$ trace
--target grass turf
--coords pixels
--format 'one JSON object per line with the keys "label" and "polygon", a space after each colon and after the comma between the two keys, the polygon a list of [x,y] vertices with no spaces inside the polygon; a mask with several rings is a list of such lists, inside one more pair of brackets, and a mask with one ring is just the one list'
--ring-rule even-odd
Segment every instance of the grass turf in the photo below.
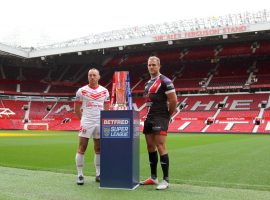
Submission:
{"label": "grass turf", "polygon": [[266,200],[270,199],[270,191],[263,191],[243,189],[198,186],[183,184],[171,184],[169,189],[164,191],[156,191],[154,186],[141,186],[134,190],[133,191],[121,190],[99,189],[98,184],[94,182],[94,177],[86,177],[86,182],[84,186],[77,186],[74,182],[74,175],[50,172],[27,170],[12,168],[0,167],[1,174],[0,177],[0,186],[1,190],[0,195],[0,200],[66,200],[70,199],[75,200],[87,200],[91,199],[100,200],[108,199],[113,200],[127,200],[125,199],[134,200],[141,199],[154,200],[163,199],[200,200],[226,200],[230,199],[237,200],[253,200],[255,199]]}
{"label": "grass turf", "polygon": [[[246,191],[255,191],[268,197],[270,189],[270,159],[269,155],[270,149],[270,136],[266,135],[213,134],[170,134],[168,137],[167,146],[170,158],[170,174],[172,186],[169,190],[173,196],[175,190],[188,198],[196,197],[189,192],[185,193],[185,186],[190,190],[199,191],[207,185],[207,190],[212,192],[220,190],[224,190],[224,195],[230,195],[239,191],[245,191],[240,189],[250,189]],[[78,141],[76,132],[47,132],[35,131],[31,132],[13,131],[0,131],[0,166],[5,166],[0,169],[0,183],[5,179],[2,172],[19,170],[18,174],[20,174],[20,169],[9,169],[13,168],[30,169],[35,171],[23,170],[22,173],[47,174],[52,177],[65,173],[62,176],[67,178],[69,183],[62,183],[75,189],[74,194],[78,189],[74,185],[76,171],[75,166],[75,154]],[[148,156],[145,145],[144,136],[141,137],[140,170],[140,176],[143,179],[149,176]],[[93,151],[93,143],[90,142],[86,155],[85,174],[89,176],[94,176]],[[1,199],[13,199],[12,195],[9,197],[8,187],[3,187]],[[150,194],[153,188],[146,187],[139,187],[138,191],[146,191]],[[10,173],[12,178],[20,180],[25,176],[18,175]],[[3,137],[4,133],[17,133],[17,134]],[[42,199],[41,196],[30,198],[29,196],[25,199]],[[48,178],[48,188],[52,184]],[[159,165],[159,177],[161,178],[161,171]],[[93,181],[90,185],[96,185]],[[15,181],[19,184],[22,181]],[[41,171],[51,171],[49,172],[39,172]],[[95,191],[99,186],[95,186]],[[138,194],[140,198],[143,194]],[[25,186],[22,183],[20,187]],[[46,199],[54,199],[52,198],[43,198]]]}

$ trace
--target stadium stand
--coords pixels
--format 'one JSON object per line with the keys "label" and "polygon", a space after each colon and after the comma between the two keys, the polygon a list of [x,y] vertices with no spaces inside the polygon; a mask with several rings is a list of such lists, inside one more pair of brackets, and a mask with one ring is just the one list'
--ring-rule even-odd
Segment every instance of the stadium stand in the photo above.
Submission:
{"label": "stadium stand", "polygon": [[[265,100],[268,95],[255,94],[251,95],[247,94],[248,95],[230,95],[229,99],[219,113],[215,116],[218,110],[217,104],[224,99],[224,95],[196,96],[187,97],[187,106],[180,111],[174,118],[173,122],[170,126],[170,131],[179,132],[244,132],[251,133],[254,126],[254,119],[259,116],[260,110],[258,103]],[[49,129],[56,130],[77,130],[79,124],[72,110],[72,102],[43,102],[11,100],[2,100],[5,108],[16,111],[14,115],[10,115],[9,117],[1,118],[1,128],[14,129],[22,129],[23,127],[24,119],[28,119],[32,123],[49,123]],[[141,120],[144,121],[147,109],[144,105],[144,100],[141,98],[134,98],[134,108],[140,111]],[[259,127],[258,131],[263,132],[269,132],[266,128],[270,115],[269,110],[264,112],[263,117],[262,115],[263,121]],[[215,120],[206,130],[202,131],[207,125],[207,119],[212,116]],[[22,109],[25,105],[29,105],[30,102],[30,107],[27,108],[30,112],[28,118],[26,118],[26,111]],[[63,123],[64,119],[70,119],[72,122]],[[51,106],[51,110],[47,110],[47,106]]]}
{"label": "stadium stand", "polygon": [[[217,21],[225,18],[217,18],[215,22],[210,20],[203,27],[195,21],[139,27],[133,30],[128,29],[95,35],[91,38],[86,38],[70,42],[31,49],[27,53],[28,57],[23,53],[5,52],[0,49],[0,129],[34,129],[65,130],[79,130],[79,121],[73,113],[73,98],[77,89],[87,83],[87,71],[92,67],[99,68],[102,78],[99,83],[111,90],[113,72],[118,71],[129,71],[131,75],[131,85],[133,97],[133,107],[140,112],[141,128],[147,112],[143,98],[144,84],[149,78],[147,67],[147,58],[151,55],[157,55],[161,60],[161,72],[173,80],[178,96],[178,107],[169,128],[170,132],[235,133],[270,133],[270,49],[269,12],[263,12],[258,15],[234,15],[238,20],[230,21],[230,26]],[[248,16],[247,24],[237,24],[240,16],[241,22]],[[258,24],[266,28],[257,30]],[[122,33],[127,33],[123,38]],[[258,16],[262,16],[261,20]]]}

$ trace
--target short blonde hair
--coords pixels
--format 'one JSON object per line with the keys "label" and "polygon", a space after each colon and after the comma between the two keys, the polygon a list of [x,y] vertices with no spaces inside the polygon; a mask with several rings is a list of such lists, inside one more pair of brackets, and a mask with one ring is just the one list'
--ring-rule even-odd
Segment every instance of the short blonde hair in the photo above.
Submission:
{"label": "short blonde hair", "polygon": [[99,70],[95,68],[91,68],[90,70],[89,68],[88,75],[90,71],[95,71],[99,74],[97,75],[100,75]]}
{"label": "short blonde hair", "polygon": [[160,59],[156,56],[151,56],[148,58],[148,62],[150,60],[155,60],[160,67]]}

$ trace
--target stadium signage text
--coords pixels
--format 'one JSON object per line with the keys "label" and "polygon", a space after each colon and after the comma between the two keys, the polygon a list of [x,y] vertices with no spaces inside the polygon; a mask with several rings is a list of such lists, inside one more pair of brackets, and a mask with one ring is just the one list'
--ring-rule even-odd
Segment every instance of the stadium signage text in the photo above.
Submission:
{"label": "stadium signage text", "polygon": [[101,124],[108,125],[121,124],[119,125],[123,124],[129,124],[129,120],[122,120],[108,119],[103,119],[103,123]]}
{"label": "stadium signage text", "polygon": [[128,119],[102,119],[102,138],[130,138],[130,120]]}
{"label": "stadium signage text", "polygon": [[202,37],[227,34],[235,33],[246,32],[248,29],[248,27],[244,25],[240,25],[242,26],[236,26],[224,27],[208,29],[192,31],[182,32],[170,34],[166,34],[154,36],[153,38],[155,42],[162,41],[172,40],[181,39],[193,38],[198,37]]}

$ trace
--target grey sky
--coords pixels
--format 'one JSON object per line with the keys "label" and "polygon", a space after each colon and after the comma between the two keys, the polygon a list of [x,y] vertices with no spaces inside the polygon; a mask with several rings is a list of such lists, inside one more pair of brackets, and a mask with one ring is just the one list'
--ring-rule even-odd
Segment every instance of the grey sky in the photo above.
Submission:
{"label": "grey sky", "polygon": [[188,19],[197,17],[207,17],[224,15],[232,13],[238,13],[246,11],[256,11],[266,9],[270,9],[270,0],[264,0],[249,1],[245,0],[228,0],[224,1],[212,0],[193,1],[173,0],[169,0],[163,1],[159,0],[138,0],[134,1],[122,0],[109,1],[101,0],[65,0],[67,1],[59,0],[10,0],[1,2],[0,13],[0,43],[4,43],[15,44],[23,46],[35,46],[50,43],[58,42],[85,36],[96,33],[130,27],[176,21],[182,19]]}

